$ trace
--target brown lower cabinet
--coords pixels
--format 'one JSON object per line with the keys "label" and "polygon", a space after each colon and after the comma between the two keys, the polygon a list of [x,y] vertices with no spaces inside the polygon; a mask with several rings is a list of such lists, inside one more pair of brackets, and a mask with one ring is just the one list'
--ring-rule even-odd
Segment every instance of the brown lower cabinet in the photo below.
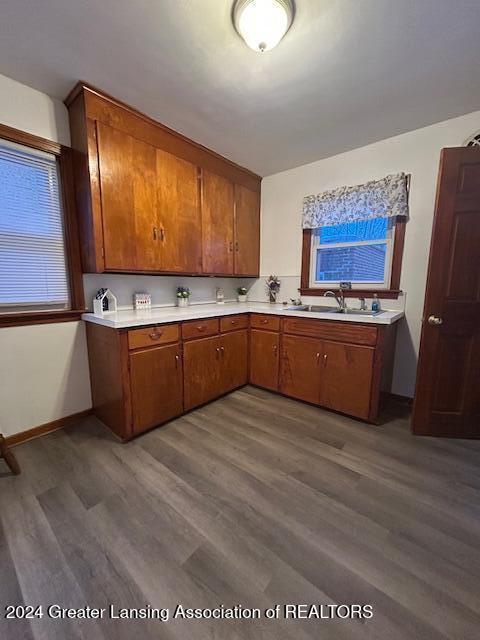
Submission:
{"label": "brown lower cabinet", "polygon": [[248,380],[248,332],[244,330],[229,333],[222,336],[220,340],[221,359],[220,370],[220,390],[221,394],[225,393],[246,384]]}
{"label": "brown lower cabinet", "polygon": [[[363,325],[359,323],[344,323],[292,317],[283,319],[280,325],[279,317],[251,314],[250,362],[250,382],[255,385],[356,417],[373,422],[378,418],[380,390],[390,391],[396,331],[396,326]],[[279,359],[271,354],[277,344],[279,351]]]}
{"label": "brown lower cabinet", "polygon": [[280,338],[279,333],[252,329],[250,336],[250,382],[255,385],[273,390],[278,390],[279,378],[279,348]]}
{"label": "brown lower cabinet", "polygon": [[185,410],[191,409],[247,383],[247,330],[229,332],[224,335],[198,339],[185,342],[184,349]]}
{"label": "brown lower cabinet", "polygon": [[321,370],[319,365],[320,359],[321,342],[313,338],[294,336],[283,336],[280,384],[280,391],[285,394],[305,401],[318,404],[320,400],[320,378]]}
{"label": "brown lower cabinet", "polygon": [[374,348],[333,342],[323,342],[320,351],[320,404],[325,407],[361,418],[368,419],[370,408],[374,358]]}
{"label": "brown lower cabinet", "polygon": [[184,370],[185,380],[184,391],[185,409],[188,410],[209,401],[219,395],[218,391],[220,384],[220,373],[219,369],[220,355],[219,337],[213,337],[194,340],[184,343]]}
{"label": "brown lower cabinet", "polygon": [[134,435],[179,415],[183,412],[183,371],[181,350],[178,344],[168,346],[152,348],[134,352],[130,354],[130,376],[132,411],[132,427]]}
{"label": "brown lower cabinet", "polygon": [[125,440],[248,383],[372,422],[377,421],[380,390],[390,390],[395,340],[395,326],[379,326],[296,318],[285,318],[264,314],[238,315],[175,323],[129,330],[117,330],[87,322],[87,332],[94,413],[120,437]]}
{"label": "brown lower cabinet", "polygon": [[374,354],[375,349],[370,347],[323,341],[299,336],[284,336],[281,363],[280,392],[293,397],[360,418],[368,419],[370,412]]}

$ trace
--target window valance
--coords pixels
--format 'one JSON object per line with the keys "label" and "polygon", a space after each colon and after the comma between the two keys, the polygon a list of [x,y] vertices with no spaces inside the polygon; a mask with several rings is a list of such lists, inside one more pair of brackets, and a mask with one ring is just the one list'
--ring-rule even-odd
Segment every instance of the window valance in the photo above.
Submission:
{"label": "window valance", "polygon": [[389,175],[382,179],[368,182],[361,185],[341,187],[318,194],[304,197],[303,204],[302,228],[311,229],[361,220],[384,217],[408,216],[408,185],[406,173],[397,174]]}

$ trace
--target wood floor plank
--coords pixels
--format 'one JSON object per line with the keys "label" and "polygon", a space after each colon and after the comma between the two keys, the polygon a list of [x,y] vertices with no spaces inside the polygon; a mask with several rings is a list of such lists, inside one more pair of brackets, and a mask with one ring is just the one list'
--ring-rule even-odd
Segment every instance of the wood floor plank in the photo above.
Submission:
{"label": "wood floor plank", "polygon": [[[145,596],[131,578],[129,574],[111,553],[108,545],[102,544],[94,528],[90,524],[91,516],[87,511],[79,498],[68,484],[62,484],[37,497],[66,560],[82,592],[85,601],[98,607],[107,609],[113,603],[117,609],[121,607],[143,607],[146,602]],[[122,623],[106,618],[102,625],[102,631],[105,638],[130,640],[136,633],[136,622],[127,620]],[[158,624],[154,621],[145,621],[146,632],[150,634],[158,633],[158,638],[171,638],[166,629],[158,631]]]}
{"label": "wood floor plank", "polygon": [[[19,477],[19,482],[10,482],[6,488],[3,482],[0,494],[0,511],[5,534],[17,574],[23,597],[24,603],[35,607],[42,606],[44,613],[50,605],[57,604],[63,607],[75,607],[83,603],[83,597],[76,581],[67,564],[46,517],[30,488],[23,484],[23,479]],[[65,619],[60,622],[46,616],[43,618],[30,620],[35,640],[63,640],[67,637],[73,640],[89,638],[96,634],[99,640],[103,640],[104,636],[98,621],[74,620]]]}
{"label": "wood floor plank", "polygon": [[13,559],[12,559],[3,527],[0,513],[0,566],[1,570],[0,589],[0,603],[3,609],[0,615],[0,638],[16,637],[20,640],[33,640],[34,637],[29,620],[17,620],[4,618],[5,613],[4,608],[9,605],[18,606],[25,605],[20,585],[17,576]]}
{"label": "wood floor plank", "polygon": [[264,608],[279,603],[372,604],[373,620],[219,621],[42,621],[0,623],[1,640],[111,639],[222,640],[294,640],[474,640],[480,627],[480,443],[419,438],[410,435],[406,406],[391,406],[381,426],[373,426],[252,387],[246,387],[122,445],[91,415],[72,427],[16,447],[23,473],[18,477],[0,477],[0,600],[23,604],[59,603],[68,606],[95,606],[154,607],[239,605]]}
{"label": "wood floor plank", "polygon": [[[443,617],[446,609],[450,608],[449,622],[452,626],[450,630],[453,635],[472,634],[475,627],[475,617],[461,605],[451,601],[440,592],[433,589],[434,597],[424,597],[425,585],[417,577],[390,561],[384,556],[379,564],[377,549],[388,532],[369,520],[364,521],[357,515],[355,536],[368,537],[374,541],[370,547],[356,541],[348,530],[348,513],[336,518],[335,525],[325,521],[327,508],[326,501],[313,493],[291,485],[292,481],[277,474],[282,497],[273,492],[260,496],[261,490],[257,486],[257,499],[263,511],[270,507],[272,516],[276,517],[271,505],[277,506],[277,512],[284,512],[284,524],[291,528],[300,536],[305,535],[301,528],[296,527],[296,523],[301,520],[303,514],[304,523],[308,529],[306,535],[317,534],[322,544],[322,551],[340,560],[340,545],[349,550],[350,565],[358,575],[366,576],[375,586],[420,615],[438,621],[437,631],[441,633],[445,628]],[[241,480],[237,470],[220,464],[221,448],[212,445],[212,441],[195,442],[196,455],[200,460],[204,460],[203,451],[206,447],[211,454],[209,464],[214,465],[219,477],[224,472],[223,480],[232,475],[232,482],[227,483],[238,498],[241,494],[238,488],[252,482],[245,475]],[[182,430],[177,429],[175,444],[166,432],[161,436],[175,446],[179,446],[188,452],[191,445],[185,442]],[[242,463],[237,453],[237,463],[249,473],[253,472],[250,466]],[[263,473],[259,480],[268,482],[272,480],[271,474],[266,479]],[[322,518],[311,518],[311,514],[321,514]],[[298,504],[302,499],[303,503],[298,509]],[[292,504],[297,507],[292,513]],[[182,432],[182,439],[177,437]],[[382,576],[381,567],[385,570]]]}

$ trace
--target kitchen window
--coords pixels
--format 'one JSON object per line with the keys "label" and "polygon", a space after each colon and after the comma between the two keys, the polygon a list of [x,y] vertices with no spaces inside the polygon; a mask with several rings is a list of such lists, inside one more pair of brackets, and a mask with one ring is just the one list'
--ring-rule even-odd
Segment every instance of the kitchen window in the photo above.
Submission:
{"label": "kitchen window", "polygon": [[73,250],[76,240],[69,225],[72,221],[72,211],[67,209],[73,204],[62,182],[70,183],[68,172],[68,150],[64,150],[64,157],[60,145],[31,136],[32,145],[28,145],[29,135],[1,126],[0,131],[0,325],[6,325],[70,319],[73,311],[83,307],[83,300],[78,281],[79,263]]}
{"label": "kitchen window", "polygon": [[394,224],[391,218],[376,218],[368,220],[364,220],[323,227],[313,230],[312,237],[310,286],[315,287],[322,286],[338,288],[341,281],[350,281],[353,287],[380,289],[389,289],[391,272],[394,241]]}
{"label": "kitchen window", "polygon": [[315,195],[304,197],[302,217],[303,242],[300,292],[304,295],[322,295],[328,290],[340,288],[341,283],[351,283],[351,292],[346,291],[345,295],[367,297],[376,292],[380,298],[398,298],[405,229],[409,211],[408,204],[409,176],[403,172],[358,185],[340,187]]}

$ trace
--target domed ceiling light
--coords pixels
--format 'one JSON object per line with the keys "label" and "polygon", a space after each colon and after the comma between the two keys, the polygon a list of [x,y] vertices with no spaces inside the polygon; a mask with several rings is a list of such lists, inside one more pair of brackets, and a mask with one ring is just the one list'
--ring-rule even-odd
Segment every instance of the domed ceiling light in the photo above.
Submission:
{"label": "domed ceiling light", "polygon": [[268,51],[276,46],[287,32],[293,20],[294,10],[293,0],[236,0],[233,10],[233,20],[236,30],[250,48],[258,52]]}

